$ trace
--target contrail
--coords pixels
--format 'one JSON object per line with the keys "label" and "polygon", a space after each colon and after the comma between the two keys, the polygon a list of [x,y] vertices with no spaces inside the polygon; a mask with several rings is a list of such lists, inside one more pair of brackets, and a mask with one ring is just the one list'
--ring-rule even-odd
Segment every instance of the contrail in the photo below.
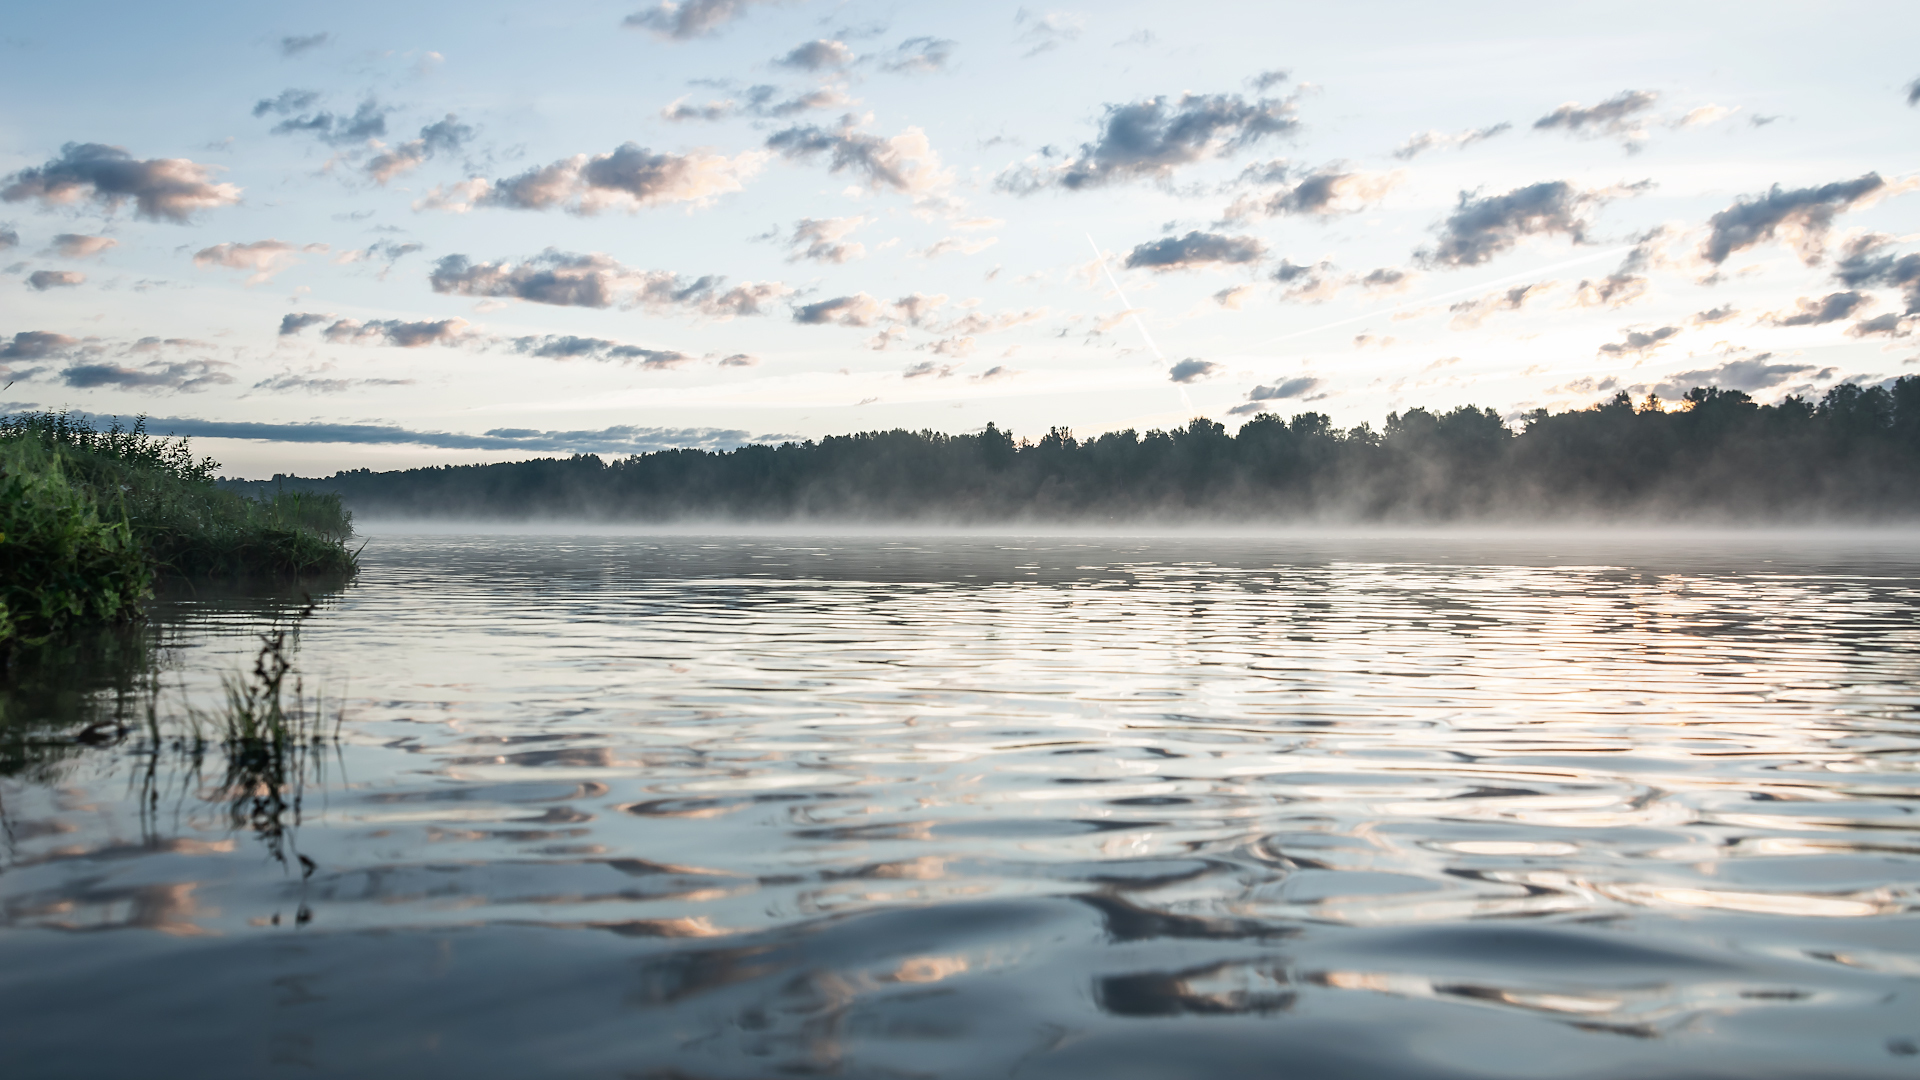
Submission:
{"label": "contrail", "polygon": [[[1121,300],[1130,320],[1134,323],[1153,354],[1164,364],[1165,356],[1158,348],[1145,326],[1105,261],[1103,253],[1089,233],[1085,234],[1094,253],[1096,262],[1101,268],[1114,290]],[[1176,383],[1184,408],[1190,413],[1193,407],[1183,384]]]}
{"label": "contrail", "polygon": [[1606,250],[1566,261],[1532,269],[1450,292],[1409,300],[1389,308],[1371,312],[1304,330],[1263,340],[1250,347],[1256,347],[1308,335],[1393,313],[1408,307],[1481,291],[1515,280],[1606,258],[1633,250],[1632,245]]}

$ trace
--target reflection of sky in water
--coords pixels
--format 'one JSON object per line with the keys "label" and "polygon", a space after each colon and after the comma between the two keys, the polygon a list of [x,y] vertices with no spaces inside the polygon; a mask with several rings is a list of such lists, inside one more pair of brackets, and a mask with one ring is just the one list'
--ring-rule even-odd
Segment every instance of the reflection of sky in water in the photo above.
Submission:
{"label": "reflection of sky in water", "polygon": [[[1166,1075],[1175,1062],[1218,1074],[1295,1060],[1307,1075],[1588,1075],[1712,1064],[1735,1075],[1907,1075],[1919,1033],[1914,804],[1920,747],[1920,546],[1713,540],[983,540],[468,538],[378,538],[366,574],[301,629],[298,662],[308,681],[348,700],[345,752],[305,796],[296,846],[318,869],[305,881],[230,826],[218,793],[172,770],[143,814],[136,754],[68,747],[6,781],[0,995],[52,1074],[100,1062],[72,1010],[104,1010],[145,1033],[156,1055],[259,1011],[257,1058],[330,1069],[744,1076],[806,1069],[868,1074]],[[170,605],[159,623],[166,714],[246,662],[266,603],[203,598]]]}

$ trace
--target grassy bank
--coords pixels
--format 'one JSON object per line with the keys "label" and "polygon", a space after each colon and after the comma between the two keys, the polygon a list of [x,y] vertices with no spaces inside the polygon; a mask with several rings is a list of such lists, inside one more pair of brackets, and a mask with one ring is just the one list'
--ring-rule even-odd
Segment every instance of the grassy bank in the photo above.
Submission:
{"label": "grassy bank", "polygon": [[279,491],[254,499],[215,487],[216,461],[194,458],[185,440],[151,436],[141,423],[104,429],[67,414],[30,414],[0,419],[0,640],[42,638],[74,626],[133,620],[157,578],[286,577],[353,573],[357,563],[345,543],[352,536],[351,517],[336,494]]}

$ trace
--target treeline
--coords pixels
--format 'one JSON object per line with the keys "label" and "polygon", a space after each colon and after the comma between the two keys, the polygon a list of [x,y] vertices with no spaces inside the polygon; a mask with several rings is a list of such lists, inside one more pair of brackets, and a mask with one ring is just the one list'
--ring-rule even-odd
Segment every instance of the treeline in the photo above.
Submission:
{"label": "treeline", "polygon": [[1257,415],[1234,435],[1207,418],[1170,431],[1121,431],[1083,440],[1058,427],[1034,442],[991,426],[976,435],[890,430],[726,451],[671,450],[606,462],[595,456],[385,472],[348,471],[321,480],[282,476],[266,482],[225,481],[229,487],[260,494],[289,490],[338,492],[354,511],[366,517],[764,522],[850,520],[960,524],[1007,522],[1439,522],[1475,520],[1806,523],[1821,519],[1895,519],[1920,515],[1920,378],[1904,377],[1887,387],[1836,386],[1817,403],[1794,397],[1763,407],[1742,392],[1699,387],[1671,407],[1651,398],[1637,405],[1624,394],[1585,410],[1532,413],[1515,432],[1492,410],[1466,406],[1438,413],[1420,407],[1391,415],[1377,432],[1369,424],[1340,431],[1325,414]]}
{"label": "treeline", "polygon": [[73,627],[132,621],[158,578],[281,577],[353,573],[357,562],[345,545],[352,532],[350,515],[338,495],[316,491],[281,491],[266,499],[249,499],[216,484],[217,461],[193,456],[186,440],[152,437],[141,422],[100,430],[87,419],[63,413],[0,417],[0,643],[43,640]]}

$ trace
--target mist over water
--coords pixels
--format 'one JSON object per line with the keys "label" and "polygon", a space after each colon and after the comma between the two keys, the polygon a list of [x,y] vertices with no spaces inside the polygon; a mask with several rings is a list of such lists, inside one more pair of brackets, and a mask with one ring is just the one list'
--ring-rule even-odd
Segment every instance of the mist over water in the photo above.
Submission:
{"label": "mist over water", "polygon": [[289,866],[176,761],[75,738],[87,723],[146,707],[139,670],[159,671],[159,714],[207,707],[299,597],[186,595],[161,603],[138,661],[102,661],[58,689],[7,689],[0,875],[0,1038],[30,1075],[653,1076],[1907,1077],[1920,1051],[1920,821],[1920,536],[1910,532],[873,535],[469,531],[373,532],[362,575],[300,624],[294,661],[307,682],[348,702],[338,760],[305,788]]}

